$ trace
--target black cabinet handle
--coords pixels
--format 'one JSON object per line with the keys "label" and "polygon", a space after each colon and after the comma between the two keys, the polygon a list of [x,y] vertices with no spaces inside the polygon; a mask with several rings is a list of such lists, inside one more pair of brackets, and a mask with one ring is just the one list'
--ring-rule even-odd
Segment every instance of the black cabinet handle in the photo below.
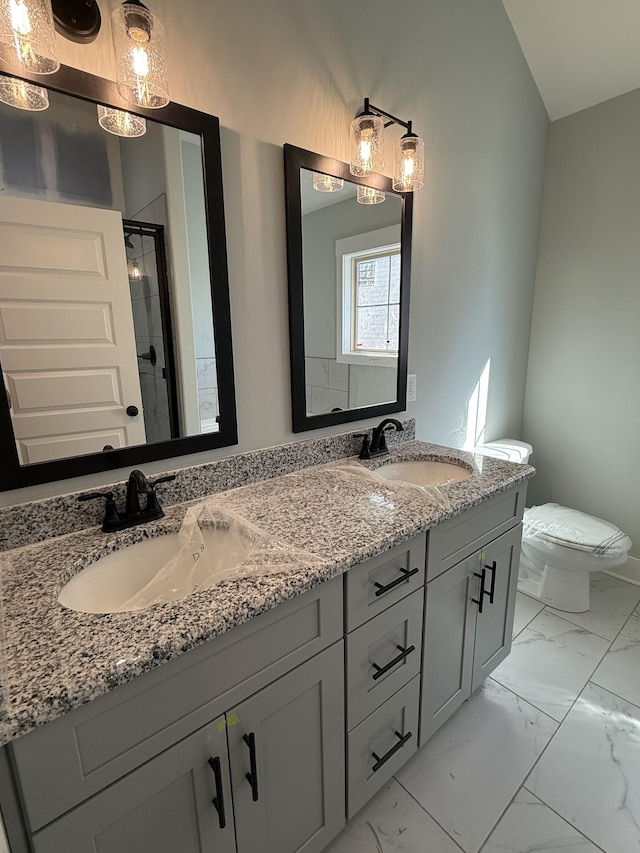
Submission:
{"label": "black cabinet handle", "polygon": [[408,732],[404,735],[402,735],[397,731],[395,731],[395,735],[400,739],[391,748],[387,753],[380,758],[376,753],[372,753],[373,758],[377,759],[372,768],[372,772],[376,772],[404,746],[412,737],[412,732]]}
{"label": "black cabinet handle", "polygon": [[255,738],[255,733],[243,734],[243,739],[249,748],[250,762],[250,773],[246,773],[245,776],[251,787],[252,791],[252,798],[254,802],[257,802],[259,798],[257,768]]}
{"label": "black cabinet handle", "polygon": [[371,664],[376,671],[373,676],[373,680],[377,680],[383,675],[395,666],[405,660],[415,649],[414,644],[405,649],[399,645],[395,646],[400,650],[400,654],[384,666],[381,667],[375,663]]}
{"label": "black cabinet handle", "polygon": [[377,582],[373,583],[377,590],[374,596],[379,597],[393,589],[405,581],[410,577],[418,573],[420,569],[417,567],[411,570],[400,568],[402,574],[387,585],[383,585]]}
{"label": "black cabinet handle", "polygon": [[473,597],[472,602],[478,604],[478,612],[481,613],[483,612],[483,603],[484,601],[485,589],[486,569],[487,568],[483,567],[480,573],[475,572],[473,575],[481,580],[479,596],[478,600]]}
{"label": "black cabinet handle", "polygon": [[497,565],[497,561],[494,560],[491,565],[486,565],[485,569],[489,570],[492,574],[491,579],[491,585],[489,593],[489,603],[492,604],[494,603],[495,590],[496,582]]}
{"label": "black cabinet handle", "polygon": [[225,810],[221,768],[221,761],[219,757],[209,757],[208,762],[213,771],[215,783],[216,795],[213,799],[212,802],[219,816],[219,825],[220,829],[226,828],[226,817]]}

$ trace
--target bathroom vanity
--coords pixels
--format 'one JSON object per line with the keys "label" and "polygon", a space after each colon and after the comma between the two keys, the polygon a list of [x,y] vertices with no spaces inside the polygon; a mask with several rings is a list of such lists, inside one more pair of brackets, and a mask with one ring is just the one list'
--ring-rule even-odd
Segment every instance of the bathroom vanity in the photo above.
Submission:
{"label": "bathroom vanity", "polygon": [[[319,853],[369,799],[449,717],[510,651],[524,497],[532,468],[411,442],[394,451],[393,459],[440,458],[473,468],[470,478],[435,492],[371,479],[336,465],[317,466],[214,496],[217,502],[278,537],[306,550],[313,559],[290,574],[240,580],[194,594],[187,600],[132,613],[80,614],[62,609],[56,599],[61,585],[104,540],[94,529],[7,553],[4,579],[17,598],[14,613],[6,613],[8,688],[3,724],[2,804],[15,852],[56,853],[171,851],[186,853]],[[166,519],[148,526],[150,533],[175,528],[185,509],[170,507]],[[12,624],[28,601],[35,612]],[[31,673],[21,670],[31,660]]]}

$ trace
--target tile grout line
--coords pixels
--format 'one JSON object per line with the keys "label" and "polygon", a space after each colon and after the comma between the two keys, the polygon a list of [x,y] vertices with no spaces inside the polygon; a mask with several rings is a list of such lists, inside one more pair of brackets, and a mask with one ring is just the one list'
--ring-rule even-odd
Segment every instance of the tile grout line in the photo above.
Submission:
{"label": "tile grout line", "polygon": [[[554,612],[549,606],[545,605],[512,637],[512,643],[541,613],[546,612],[608,643],[608,647],[598,661],[587,680],[566,712],[560,722],[528,700],[490,676],[489,678],[513,695],[517,700],[525,702],[556,725],[556,729],[528,771],[525,777],[500,814],[475,853],[480,853],[514,801],[519,792],[523,789],[535,797],[554,814],[602,853],[608,853],[604,849],[564,817],[552,806],[527,787],[527,782],[578,701],[589,684],[594,684],[622,701],[633,705],[634,703],[592,681],[592,677],[638,608],[640,603],[636,603],[633,609],[611,640]],[[422,803],[421,804],[394,774],[393,779],[420,808],[463,853],[469,853],[439,822]],[[538,600],[521,592],[521,594],[534,601]]]}
{"label": "tile grout line", "polygon": [[[559,732],[562,726],[570,714],[573,710],[576,704],[589,684],[591,683],[591,676],[586,683],[580,691],[571,705],[571,706],[563,718],[563,719],[558,725],[556,730],[530,769],[521,786],[535,796],[549,808],[555,812],[555,809],[549,803],[544,800],[537,794],[526,787],[527,783],[536,767],[541,760],[544,755]],[[609,648],[603,657],[600,662],[601,662],[609,651],[616,640],[626,625],[629,620],[633,615],[637,609],[638,605],[636,604],[631,612],[618,631],[613,639],[609,643]],[[573,826],[578,832],[598,849],[602,849],[590,838],[586,835],[577,827],[568,821],[561,815],[557,815],[560,817],[571,826]],[[593,635],[600,637],[600,635],[592,631],[590,631]],[[598,667],[596,667],[593,671],[591,675],[593,675]],[[624,697],[617,697],[624,701],[629,701],[622,698]],[[618,695],[612,693],[612,691],[607,691],[613,695]],[[544,609],[545,610],[547,609],[546,605]],[[606,638],[601,638],[602,639],[608,640]],[[571,620],[564,620],[569,622]],[[605,690],[607,688],[600,688]],[[575,622],[570,624],[576,624]]]}
{"label": "tile grout line", "polygon": [[450,838],[463,853],[468,853],[459,843],[438,821],[428,810],[425,806],[416,799],[413,795],[402,783],[395,775],[392,777],[402,789],[427,815],[445,834],[449,838]]}
{"label": "tile grout line", "polygon": [[601,853],[607,853],[607,851],[587,836],[579,829],[562,815],[552,806],[543,800],[539,795],[527,788],[524,782],[520,790],[525,790],[537,799],[547,808],[568,826],[576,831],[583,838],[595,847],[597,851],[601,851]]}

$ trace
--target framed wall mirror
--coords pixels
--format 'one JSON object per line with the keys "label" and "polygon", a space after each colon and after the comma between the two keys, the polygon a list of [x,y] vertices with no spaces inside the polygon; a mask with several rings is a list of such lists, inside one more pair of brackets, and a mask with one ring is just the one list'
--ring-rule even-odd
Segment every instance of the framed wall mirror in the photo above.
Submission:
{"label": "framed wall mirror", "polygon": [[293,431],[298,432],[405,410],[406,395],[412,214],[412,195],[393,192],[390,179],[380,175],[358,178],[351,175],[347,164],[289,145],[284,146],[285,165]]}
{"label": "framed wall mirror", "polygon": [[[218,118],[172,103],[160,110],[132,109],[109,81],[64,66],[45,80],[49,107],[36,113],[0,103],[0,428],[0,489],[4,490],[237,444],[237,434],[219,126]],[[11,71],[0,63],[0,73],[12,80]],[[44,78],[30,78],[42,87]]]}

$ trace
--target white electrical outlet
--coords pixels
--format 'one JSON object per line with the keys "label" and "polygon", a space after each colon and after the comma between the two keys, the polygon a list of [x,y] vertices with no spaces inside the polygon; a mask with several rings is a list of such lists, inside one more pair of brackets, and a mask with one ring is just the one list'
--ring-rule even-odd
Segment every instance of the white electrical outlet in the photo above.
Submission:
{"label": "white electrical outlet", "polygon": [[417,394],[417,378],[415,374],[411,374],[407,376],[407,402],[415,402]]}

